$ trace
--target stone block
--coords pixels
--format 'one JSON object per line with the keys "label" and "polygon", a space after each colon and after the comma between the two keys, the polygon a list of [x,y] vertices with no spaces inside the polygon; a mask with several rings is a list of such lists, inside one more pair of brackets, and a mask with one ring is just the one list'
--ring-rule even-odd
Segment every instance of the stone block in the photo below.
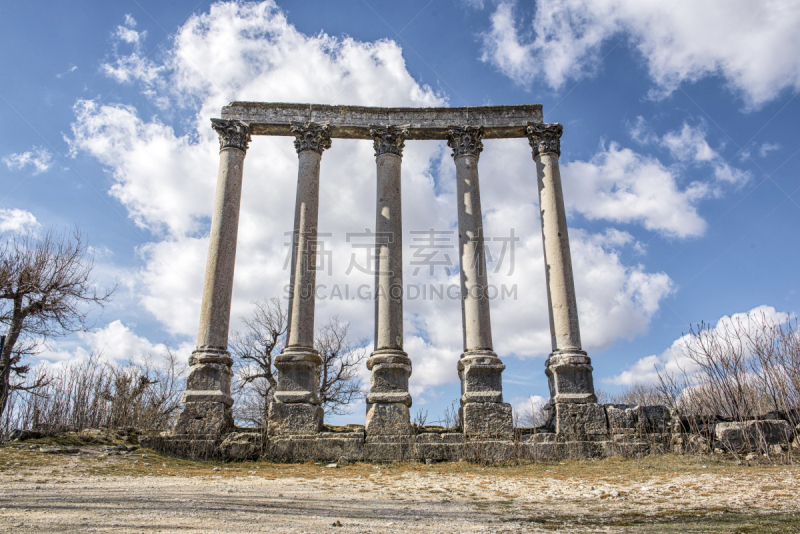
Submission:
{"label": "stone block", "polygon": [[555,403],[555,433],[569,440],[584,441],[593,436],[604,436],[608,434],[608,427],[605,410],[602,405],[594,403],[583,404],[561,403]]}
{"label": "stone block", "polygon": [[249,460],[257,460],[264,453],[264,435],[260,432],[232,432],[225,437],[220,445],[220,454],[223,459],[228,460],[240,461]]}
{"label": "stone block", "polygon": [[555,443],[557,440],[557,435],[553,433],[536,433],[534,434],[529,434],[521,437],[519,442],[540,443]]}
{"label": "stone block", "polygon": [[735,453],[765,450],[770,445],[787,443],[791,437],[791,429],[787,421],[781,420],[764,420],[760,421],[731,422],[718,423],[715,428],[715,439],[725,448]]}
{"label": "stone block", "polygon": [[[670,431],[672,420],[672,415],[670,411],[666,406],[660,405],[654,405],[652,406],[642,406],[641,408],[644,413],[644,431],[650,433],[661,433]],[[640,426],[642,423],[642,419],[640,416]]]}
{"label": "stone block", "polygon": [[234,426],[232,411],[228,404],[221,402],[186,402],[175,426],[175,434],[187,435],[206,434],[221,436],[228,433]]}
{"label": "stone block", "polygon": [[289,403],[273,402],[269,406],[268,423],[268,431],[270,436],[293,435],[314,435],[319,433],[323,428],[324,411],[321,406],[302,403]]}
{"label": "stone block", "polygon": [[506,367],[492,351],[474,351],[464,353],[458,365],[458,369],[462,387],[462,403],[502,403],[503,399],[502,392],[502,372]]}
{"label": "stone block", "polygon": [[230,386],[233,373],[230,366],[224,363],[196,363],[191,366],[189,375],[186,381],[186,388],[187,392],[196,390],[199,391],[212,391],[219,392],[230,397]]}
{"label": "stone block", "polygon": [[403,351],[385,351],[373,353],[367,362],[367,368],[371,371],[369,395],[367,401],[369,403],[394,403],[401,402],[411,407],[411,397],[408,391],[408,381],[411,374],[411,361]]}
{"label": "stone block", "polygon": [[511,404],[505,403],[490,403],[467,403],[462,406],[462,427],[465,435],[468,439],[479,438],[494,438],[506,440],[513,440],[513,425]]}
{"label": "stone block", "polygon": [[382,403],[367,404],[367,409],[365,429],[368,437],[377,436],[409,436],[413,434],[413,430],[410,421],[409,407],[405,404],[399,403],[386,404]]}
{"label": "stone block", "polygon": [[471,440],[466,442],[463,447],[463,459],[468,462],[483,464],[499,463],[513,459],[515,455],[516,446],[512,441],[508,440]]}
{"label": "stone block", "polygon": [[315,405],[319,404],[319,392],[320,370],[322,359],[314,350],[303,347],[287,347],[283,352],[275,358],[275,365],[279,372],[278,386],[275,395],[275,400],[282,403],[291,404],[304,404]]}
{"label": "stone block", "polygon": [[609,404],[605,406],[609,428],[610,433],[631,433],[639,427],[639,410],[637,405],[621,404]]}
{"label": "stone block", "polygon": [[584,351],[554,352],[545,363],[546,367],[545,372],[547,376],[551,397],[555,403],[595,403],[597,399],[594,392],[591,361]]}

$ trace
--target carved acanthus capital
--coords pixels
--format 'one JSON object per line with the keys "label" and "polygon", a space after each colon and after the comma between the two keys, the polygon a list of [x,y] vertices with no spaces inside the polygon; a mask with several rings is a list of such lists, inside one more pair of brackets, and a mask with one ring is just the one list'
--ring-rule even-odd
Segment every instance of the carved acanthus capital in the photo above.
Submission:
{"label": "carved acanthus capital", "polygon": [[384,127],[370,125],[370,134],[374,139],[374,148],[376,157],[384,154],[394,154],[402,157],[404,142],[408,135],[408,125],[397,126],[393,125]]}
{"label": "carved acanthus capital", "polygon": [[219,134],[220,150],[231,147],[246,152],[251,138],[250,128],[248,124],[242,121],[236,120],[227,120],[212,118],[212,128]]}
{"label": "carved acanthus capital", "polygon": [[554,153],[560,156],[560,139],[563,131],[563,127],[560,123],[540,124],[533,124],[529,123],[527,129],[527,133],[530,145],[532,148],[534,159],[542,154],[549,153]]}
{"label": "carved acanthus capital", "polygon": [[478,157],[483,149],[482,139],[484,132],[483,126],[453,126],[448,130],[447,141],[448,147],[452,148],[453,152],[452,156],[455,159],[465,155],[470,155]]}
{"label": "carved acanthus capital", "polygon": [[290,127],[291,131],[295,136],[294,144],[297,152],[299,153],[305,150],[312,150],[320,154],[325,150],[331,147],[331,140],[328,122],[323,122],[317,123],[312,121],[300,122],[292,121]]}

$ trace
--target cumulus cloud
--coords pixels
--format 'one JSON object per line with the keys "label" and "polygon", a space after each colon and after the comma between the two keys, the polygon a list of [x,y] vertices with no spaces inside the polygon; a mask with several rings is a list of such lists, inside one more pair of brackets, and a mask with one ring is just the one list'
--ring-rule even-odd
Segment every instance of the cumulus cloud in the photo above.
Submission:
{"label": "cumulus cloud", "polygon": [[[147,35],[146,31],[139,32],[135,30],[137,22],[131,15],[127,14],[123,25],[118,26],[112,36],[114,44],[114,61],[101,64],[101,71],[118,82],[129,82],[138,81],[150,86],[159,80],[159,76],[164,67],[157,65],[144,54],[143,45]],[[132,48],[131,54],[119,54],[119,46],[122,42]],[[151,88],[144,92],[150,97],[155,94]]]}
{"label": "cumulus cloud", "polygon": [[[614,141],[603,147],[588,161],[568,161],[562,165],[563,184],[567,206],[592,220],[605,220],[621,223],[636,223],[667,237],[680,238],[696,237],[704,234],[707,224],[697,211],[698,203],[703,199],[722,195],[723,186],[741,187],[751,179],[751,174],[727,163],[720,153],[709,146],[705,125],[692,126],[685,122],[680,130],[668,132],[662,136],[657,135],[643,117],[638,117],[628,130],[631,136],[638,144],[662,147],[668,150],[674,161],[670,166],[653,156],[641,154]],[[711,169],[712,175],[707,179],[685,183],[684,173],[689,169]]]}
{"label": "cumulus cloud", "polygon": [[[197,329],[218,160],[218,142],[208,121],[232,100],[422,107],[447,105],[446,97],[417,82],[407,71],[401,48],[391,40],[365,42],[319,34],[306,36],[293,27],[272,1],[257,4],[215,3],[208,13],[193,16],[179,30],[158,64],[157,79],[151,82],[132,76],[145,92],[152,91],[182,113],[173,126],[166,117],[145,119],[130,105],[78,101],[69,144],[73,153],[88,153],[102,162],[115,182],[109,192],[123,204],[137,225],[153,232],[153,239],[137,249],[143,265],[137,275],[142,305],[172,334],[192,339]],[[548,354],[550,339],[534,164],[525,140],[487,141],[480,163],[486,235],[507,237],[512,229],[519,238],[515,252],[515,269],[509,274],[509,256],[499,270],[502,241],[492,241],[492,283],[517,288],[517,297],[492,301],[495,348],[501,356],[534,357]],[[292,229],[298,158],[289,137],[255,137],[245,158],[231,328],[241,328],[239,317],[249,315],[253,298],[282,297],[290,275],[284,266],[288,250],[285,232]],[[374,276],[354,270],[346,274],[353,253],[363,255],[346,237],[375,225],[375,164],[371,141],[335,139],[322,158],[319,226],[333,268],[317,272],[317,283],[327,287],[316,308],[317,325],[333,314],[351,323],[355,337],[373,337],[373,301],[331,298],[333,287],[372,287]],[[619,249],[637,246],[631,235],[611,230],[600,235],[572,231],[572,246],[585,346],[592,351],[645,331],[661,299],[671,291],[671,280],[663,273],[648,273],[640,266],[626,266],[619,260]],[[411,231],[434,229],[448,232],[457,247],[454,164],[442,141],[408,141],[403,160],[405,284],[458,286],[458,273],[439,269],[431,276],[426,268],[414,275]],[[456,364],[462,349],[460,300],[409,298],[405,303],[405,348],[415,364],[410,386],[413,395],[429,394],[442,384],[457,382]]]}
{"label": "cumulus cloud", "polygon": [[[616,385],[630,386],[636,384],[653,384],[658,382],[658,374],[679,375],[685,372],[690,375],[697,370],[697,364],[687,356],[687,346],[691,346],[696,343],[688,333],[675,340],[670,347],[659,354],[643,357],[621,373],[603,381]],[[746,312],[721,317],[714,327],[713,334],[724,334],[732,325],[739,324],[745,325],[752,324],[759,324],[764,320],[776,323],[782,323],[791,319],[792,315],[785,312],[779,312],[772,306],[763,305]]]}
{"label": "cumulus cloud", "polygon": [[680,132],[668,132],[661,140],[661,144],[667,148],[676,160],[686,162],[692,162],[699,165],[710,165],[717,180],[736,186],[744,185],[751,177],[750,173],[733,167],[727,163],[719,153],[711,148],[706,140],[706,131],[704,126],[693,127],[688,124],[684,123]]}
{"label": "cumulus cloud", "polygon": [[68,340],[50,341],[45,344],[45,350],[36,357],[38,361],[46,364],[59,365],[72,360],[88,358],[92,354],[96,354],[107,361],[125,365],[129,363],[159,365],[169,349],[178,355],[179,361],[186,361],[194,348],[192,344],[188,342],[175,346],[169,347],[163,343],[153,343],[144,337],[136,335],[129,326],[124,325],[121,321],[115,320],[104,327],[94,331],[78,333],[78,339]]}
{"label": "cumulus cloud", "polygon": [[521,85],[540,79],[556,90],[569,81],[593,74],[601,63],[601,50],[610,40],[622,38],[644,58],[655,86],[650,96],[662,97],[670,94],[684,82],[693,82],[709,76],[719,76],[753,108],[776,98],[783,90],[800,90],[800,58],[787,51],[800,49],[800,35],[796,30],[800,21],[800,4],[778,0],[761,2],[756,9],[745,0],[674,4],[651,0],[539,0],[531,25],[519,25],[516,0],[504,0],[498,3],[490,19],[490,29],[484,33],[482,58]]}
{"label": "cumulus cloud", "polygon": [[0,209],[0,232],[9,232],[27,234],[37,231],[41,226],[33,214],[27,211],[19,209]]}
{"label": "cumulus cloud", "polygon": [[40,147],[33,147],[32,151],[28,151],[21,153],[14,153],[7,156],[2,160],[10,170],[21,170],[27,168],[32,168],[31,175],[38,175],[48,170],[52,165],[52,154],[46,148]]}
{"label": "cumulus cloud", "polygon": [[603,219],[619,223],[638,223],[650,230],[657,231],[667,236],[682,238],[701,236],[705,231],[707,224],[697,211],[697,202],[709,195],[709,186],[702,182],[693,182],[681,188],[678,170],[664,165],[657,158],[640,154],[613,141],[587,161],[574,161],[564,164],[562,170],[566,206],[579,212],[591,220]]}

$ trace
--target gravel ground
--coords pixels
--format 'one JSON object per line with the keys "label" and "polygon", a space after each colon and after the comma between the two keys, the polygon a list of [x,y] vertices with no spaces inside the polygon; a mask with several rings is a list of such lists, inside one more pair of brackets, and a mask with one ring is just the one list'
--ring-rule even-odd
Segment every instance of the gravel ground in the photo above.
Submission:
{"label": "gravel ground", "polygon": [[591,462],[570,462],[511,467],[483,467],[464,464],[410,464],[378,465],[360,464],[330,468],[320,465],[277,465],[264,463],[218,464],[175,459],[140,450],[119,454],[100,447],[83,447],[75,454],[51,454],[27,447],[0,447],[0,532],[199,532],[351,533],[466,532],[800,532],[800,469],[792,466],[738,465],[734,462],[672,456],[639,461],[615,459]]}

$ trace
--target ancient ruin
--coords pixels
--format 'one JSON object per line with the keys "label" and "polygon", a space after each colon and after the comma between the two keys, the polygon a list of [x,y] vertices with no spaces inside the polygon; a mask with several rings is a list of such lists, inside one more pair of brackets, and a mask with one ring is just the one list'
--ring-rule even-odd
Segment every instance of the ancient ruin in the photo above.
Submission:
{"label": "ancient ruin", "polygon": [[[667,438],[674,421],[665,407],[602,406],[595,396],[590,359],[582,349],[559,164],[562,125],[542,123],[542,105],[447,108],[388,108],[235,102],[222,109],[222,117],[211,121],[220,138],[220,158],[197,346],[190,359],[191,369],[183,399],[185,405],[173,432],[148,441],[154,447],[187,455],[220,455],[238,458],[268,453],[272,458],[290,461],[345,458],[376,461],[547,456],[601,456],[615,453],[620,443],[640,446],[632,434],[650,433],[658,443]],[[324,153],[338,137],[373,140],[377,167],[375,345],[366,367],[372,371],[365,424],[326,432],[318,392],[321,358],[314,348],[315,276],[320,165]],[[457,369],[462,388],[458,429],[415,429],[410,422],[408,381],[412,371],[412,358],[403,351],[403,299],[390,289],[402,283],[401,165],[406,140],[447,140],[456,166],[462,317],[464,347]],[[511,406],[503,401],[502,374],[505,367],[493,348],[484,251],[478,163],[485,139],[528,138],[537,173],[552,348],[545,365],[550,389],[550,422],[543,429],[514,429]],[[227,350],[244,158],[252,135],[294,136],[299,163],[290,282],[289,325],[286,347],[276,360],[280,381],[269,411],[267,433],[235,429],[231,407],[232,360]]]}

